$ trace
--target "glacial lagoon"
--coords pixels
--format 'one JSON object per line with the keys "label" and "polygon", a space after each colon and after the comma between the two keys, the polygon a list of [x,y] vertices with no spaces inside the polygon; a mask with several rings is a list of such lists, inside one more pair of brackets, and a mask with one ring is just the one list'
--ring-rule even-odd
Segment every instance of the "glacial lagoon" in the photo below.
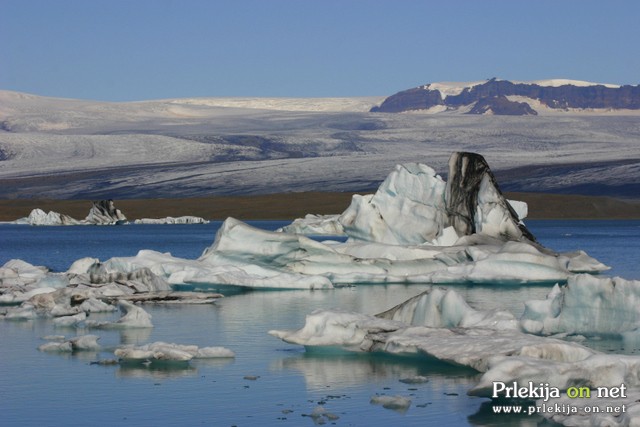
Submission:
{"label": "glacial lagoon", "polygon": [[[306,350],[301,346],[287,344],[267,334],[271,329],[296,329],[302,327],[306,315],[317,309],[340,309],[371,314],[383,311],[429,288],[427,284],[362,285],[323,290],[236,291],[231,288],[207,289],[227,295],[212,305],[145,306],[155,325],[154,329],[96,331],[56,328],[46,319],[0,322],[0,376],[2,395],[0,410],[3,425],[19,426],[126,425],[296,426],[322,423],[340,425],[535,425],[542,420],[538,417],[493,415],[489,399],[467,396],[466,392],[478,381],[478,372],[420,358]],[[186,258],[197,258],[212,241],[221,222],[204,225],[132,225],[113,227],[38,227],[0,225],[0,265],[15,257],[57,271],[66,271],[74,260],[87,256],[105,260],[114,256],[133,256],[141,249],[152,249]],[[526,224],[542,244],[557,251],[583,250],[613,268],[605,274],[640,280],[637,256],[640,251],[640,221],[530,221]],[[93,362],[113,358],[113,349],[123,344],[143,344],[157,341],[204,346],[223,346],[234,351],[236,358],[150,365],[98,365]],[[550,286],[483,286],[451,285],[476,309],[506,309],[519,316],[524,301],[545,298]],[[66,338],[87,333],[98,333],[101,351],[64,354],[37,351],[44,338],[63,334]],[[582,343],[607,353],[635,354],[639,352],[617,340],[601,339]],[[408,409],[389,409],[371,402],[373,397],[380,396],[404,396],[412,401]],[[256,227],[272,230],[282,226],[283,222],[251,222]],[[113,314],[92,314],[95,320],[113,318]]]}

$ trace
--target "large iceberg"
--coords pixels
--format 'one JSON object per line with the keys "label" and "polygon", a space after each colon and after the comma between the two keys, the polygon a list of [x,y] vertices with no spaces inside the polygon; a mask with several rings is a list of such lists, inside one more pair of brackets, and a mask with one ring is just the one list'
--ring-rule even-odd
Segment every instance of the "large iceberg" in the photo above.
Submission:
{"label": "large iceberg", "polygon": [[[227,219],[219,230],[214,243],[198,261],[200,265],[190,264],[189,272],[173,276],[173,284],[179,278],[185,282],[229,284],[258,287],[322,288],[340,284],[363,283],[462,283],[510,284],[566,282],[573,274],[581,272],[597,273],[608,268],[582,252],[559,254],[541,246],[521,220],[526,214],[526,205],[516,202],[512,204],[503,197],[495,179],[483,157],[473,153],[454,153],[450,159],[449,181],[445,182],[432,168],[422,164],[398,165],[372,195],[353,197],[351,205],[338,217],[306,217],[305,222],[293,223],[289,230],[343,231],[349,238],[346,242],[327,241],[319,242],[297,234],[277,233],[259,230],[232,218]],[[140,254],[127,262],[137,264],[142,262]]]}
{"label": "large iceberg", "polygon": [[450,159],[449,181],[445,182],[430,166],[416,163],[396,166],[374,195],[353,196],[351,205],[338,217],[308,217],[306,223],[291,228],[311,230],[316,223],[318,231],[344,232],[348,237],[346,242],[331,240],[317,241],[300,234],[261,230],[229,217],[218,230],[214,243],[196,260],[187,260],[143,249],[134,257],[109,259],[102,264],[105,274],[127,274],[145,268],[172,286],[187,285],[215,286],[224,285],[255,288],[323,289],[345,284],[362,283],[470,283],[491,284],[564,283],[576,273],[597,273],[608,268],[583,252],[559,254],[540,245],[522,222],[526,212],[526,204],[506,201],[483,157],[473,153],[454,153]]}

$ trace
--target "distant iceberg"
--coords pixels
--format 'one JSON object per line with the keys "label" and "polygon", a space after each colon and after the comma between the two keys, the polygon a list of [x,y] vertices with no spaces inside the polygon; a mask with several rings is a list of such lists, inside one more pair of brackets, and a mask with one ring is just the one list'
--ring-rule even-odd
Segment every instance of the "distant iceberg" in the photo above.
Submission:
{"label": "distant iceberg", "polygon": [[26,217],[15,220],[11,223],[18,224],[41,226],[85,225],[116,225],[123,224],[127,221],[126,217],[119,209],[115,208],[113,200],[109,199],[93,202],[88,214],[84,220],[78,220],[70,216],[52,211],[47,213],[38,208],[32,210],[30,214]]}
{"label": "distant iceberg", "polygon": [[170,217],[171,216],[163,218],[143,218],[134,220],[134,224],[207,224],[210,222],[201,217],[194,216],[190,216]]}

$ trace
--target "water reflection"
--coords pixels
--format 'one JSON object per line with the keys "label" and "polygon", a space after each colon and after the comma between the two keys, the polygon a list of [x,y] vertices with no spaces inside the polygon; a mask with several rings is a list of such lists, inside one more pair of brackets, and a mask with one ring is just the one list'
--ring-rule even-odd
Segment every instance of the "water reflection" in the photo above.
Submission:
{"label": "water reflection", "polygon": [[187,362],[160,363],[130,362],[121,362],[116,372],[116,377],[121,378],[150,378],[158,380],[163,379],[169,379],[190,377],[194,377],[198,375],[198,369],[192,366]]}
{"label": "water reflection", "polygon": [[121,345],[134,345],[138,346],[140,345],[147,344],[152,333],[152,328],[132,328],[128,329],[123,329],[119,330],[120,340]]}
{"label": "water reflection", "polygon": [[317,390],[324,389],[329,385],[333,388],[341,388],[360,387],[363,383],[397,381],[404,379],[418,377],[425,377],[424,384],[431,388],[445,379],[451,383],[474,385],[479,375],[476,371],[466,368],[457,367],[433,360],[426,361],[422,358],[411,356],[406,357],[377,354],[348,353],[337,350],[322,350],[309,352],[296,356],[273,360],[269,368],[275,371],[294,370],[301,373],[309,390]]}

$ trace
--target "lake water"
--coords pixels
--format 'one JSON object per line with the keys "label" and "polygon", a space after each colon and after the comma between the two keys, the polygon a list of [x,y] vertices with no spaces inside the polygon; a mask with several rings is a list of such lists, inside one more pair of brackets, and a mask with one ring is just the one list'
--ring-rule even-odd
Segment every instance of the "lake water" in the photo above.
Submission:
{"label": "lake water", "polygon": [[[103,351],[63,355],[38,352],[44,335],[74,336],[97,331],[54,328],[47,319],[20,322],[0,321],[0,426],[83,426],[87,425],[122,426],[311,426],[320,422],[337,426],[446,425],[461,426],[538,425],[540,418],[493,416],[488,399],[466,396],[466,392],[477,380],[479,373],[422,359],[366,354],[305,352],[303,347],[286,344],[266,333],[271,329],[297,329],[303,325],[305,315],[318,308],[337,308],[373,314],[387,309],[427,289],[429,285],[364,285],[321,291],[259,291],[237,292],[207,306],[144,306],[153,317],[154,328],[140,331],[98,331]],[[0,266],[13,257],[64,272],[75,259],[90,256],[105,260],[113,256],[132,256],[140,249],[152,249],[194,259],[212,242],[220,222],[207,225],[143,225],[115,227],[39,227],[0,225]],[[640,280],[640,221],[527,221],[527,225],[544,245],[559,251],[583,250],[613,268],[609,274]],[[125,343],[143,344],[156,341],[226,347],[236,352],[236,359],[194,362],[179,367],[103,366],[91,364],[95,360],[113,358],[112,348]],[[525,300],[544,298],[550,287],[500,287],[454,286],[476,308],[506,308],[520,315]],[[402,413],[369,403],[376,394],[399,395],[411,398],[411,408]],[[319,405],[340,418],[334,419],[308,417]],[[614,340],[590,344],[606,351],[622,351]],[[430,380],[421,384],[405,384],[399,380],[420,374]],[[261,228],[276,229],[282,222],[252,222]],[[112,319],[115,315],[107,314],[94,317]]]}

